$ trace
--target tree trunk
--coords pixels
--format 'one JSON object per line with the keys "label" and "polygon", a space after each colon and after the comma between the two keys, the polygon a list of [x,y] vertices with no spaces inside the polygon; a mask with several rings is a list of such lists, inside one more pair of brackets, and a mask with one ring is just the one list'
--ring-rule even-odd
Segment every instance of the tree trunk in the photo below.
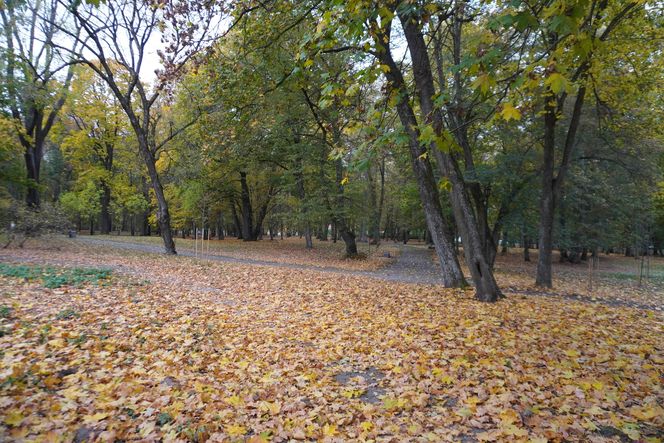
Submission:
{"label": "tree trunk", "polygon": [[165,254],[176,255],[176,250],[172,234],[170,215],[167,202],[156,166],[156,160],[155,156],[156,148],[151,147],[147,132],[140,125],[137,118],[134,116],[129,118],[138,140],[139,150],[146,166],[151,186],[157,202],[157,210],[156,215],[159,233],[163,239]]}
{"label": "tree trunk", "polygon": [[[502,295],[493,275],[492,269],[486,258],[482,240],[474,213],[466,193],[466,185],[460,172],[458,164],[453,154],[443,152],[432,142],[429,147],[429,151],[433,152],[441,171],[451,184],[450,196],[457,227],[460,231],[464,244],[464,255],[475,286],[477,299],[487,302],[493,302],[499,299]],[[411,56],[414,78],[419,96],[420,108],[426,124],[431,124],[436,135],[443,138],[444,133],[442,113],[439,108],[434,106],[433,100],[436,95],[431,67],[427,51],[427,47],[420,27],[407,12],[401,11],[399,15],[406,38]],[[394,69],[398,69],[395,64]]]}
{"label": "tree trunk", "polygon": [[526,236],[525,233],[525,229],[522,229],[522,238],[523,258],[525,262],[530,262],[530,247],[529,240]]}
{"label": "tree trunk", "polygon": [[26,203],[28,207],[34,208],[38,208],[40,205],[39,184],[40,180],[40,171],[41,153],[43,150],[43,146],[39,145],[37,141],[35,141],[34,145],[26,145],[24,155],[26,166],[27,177],[28,181],[27,186]]}
{"label": "tree trunk", "polygon": [[[471,145],[468,136],[468,128],[472,118],[463,98],[463,79],[460,70],[455,70],[453,77],[453,100],[449,100],[446,106],[447,116],[453,129],[450,131],[457,143],[462,149],[465,166],[465,176],[469,178],[464,184],[464,188],[467,188],[474,203],[474,213],[481,250],[490,269],[493,270],[497,249],[497,236],[500,220],[499,216],[492,231],[489,225],[488,202],[488,194],[483,191],[477,178]],[[458,66],[461,62],[462,40],[462,29],[464,21],[465,2],[457,2],[452,25],[450,29],[452,40],[452,60],[454,65]],[[444,88],[447,83],[442,54],[443,47],[440,38],[433,34],[434,56],[436,60],[436,69],[440,87]],[[424,69],[421,75],[423,83],[428,83],[426,72],[427,68],[431,72],[430,63],[425,59],[421,58],[420,69]],[[413,47],[416,51],[421,51],[419,36],[412,32]],[[431,91],[434,91],[433,80],[433,73],[431,73]],[[439,161],[439,167],[444,163]],[[435,121],[438,116],[433,116]],[[463,221],[464,225],[469,221]],[[435,158],[440,159],[440,155]]]}
{"label": "tree trunk", "polygon": [[231,207],[233,220],[235,228],[235,232],[237,239],[243,239],[243,234],[242,223],[240,220],[237,209],[236,208],[236,204],[235,200],[231,200]]}
{"label": "tree trunk", "polygon": [[448,231],[442,213],[438,191],[426,150],[419,141],[418,123],[413,109],[410,104],[410,100],[404,79],[389,50],[389,35],[378,35],[374,38],[378,46],[383,49],[377,54],[382,63],[388,66],[389,70],[385,73],[388,83],[389,93],[398,95],[397,111],[403,127],[408,136],[411,165],[418,184],[418,189],[425,215],[427,225],[431,233],[440,264],[443,283],[445,287],[463,287],[467,285],[452,245],[445,233]]}
{"label": "tree trunk", "polygon": [[538,258],[536,281],[537,286],[552,288],[552,268],[553,230],[555,205],[554,196],[554,160],[556,113],[555,104],[551,102],[552,98],[547,96],[545,105],[543,154],[542,183],[540,206],[540,216]]}
{"label": "tree trunk", "polygon": [[[306,195],[304,183],[304,172],[302,153],[298,152],[296,159],[295,169],[294,174],[295,176],[297,193],[299,198],[301,207],[300,212],[301,218],[301,222],[304,228],[305,245],[306,249],[312,249],[313,247],[311,228],[310,222],[308,218],[308,209],[306,199]],[[294,140],[295,144],[299,144],[300,140],[297,135]]]}
{"label": "tree trunk", "polygon": [[344,242],[345,244],[345,253],[347,257],[354,257],[358,254],[356,242],[355,234],[349,230],[342,224],[339,228],[339,234]]}
{"label": "tree trunk", "polygon": [[242,231],[242,239],[245,241],[255,241],[256,239],[253,233],[253,207],[252,209],[250,194],[246,178],[247,174],[243,171],[240,171],[241,195],[241,207],[242,223],[241,227]]}
{"label": "tree trunk", "polygon": [[324,221],[321,225],[317,238],[320,241],[327,241],[328,239],[328,223]]}
{"label": "tree trunk", "polygon": [[263,231],[262,227],[263,223],[268,211],[271,198],[273,190],[271,186],[265,201],[259,210],[258,214],[256,218],[256,224],[252,231],[254,239],[262,239]]}
{"label": "tree trunk", "polygon": [[150,209],[149,210],[150,196],[149,189],[147,181],[145,177],[141,175],[141,188],[143,196],[146,202],[148,202],[148,209],[147,209],[141,213],[141,225],[140,227],[142,236],[151,236],[151,228],[149,223],[149,219]]}
{"label": "tree trunk", "polygon": [[102,184],[101,206],[100,221],[100,230],[101,234],[109,234],[112,229],[112,221],[110,212],[111,190],[109,186],[105,184]]}

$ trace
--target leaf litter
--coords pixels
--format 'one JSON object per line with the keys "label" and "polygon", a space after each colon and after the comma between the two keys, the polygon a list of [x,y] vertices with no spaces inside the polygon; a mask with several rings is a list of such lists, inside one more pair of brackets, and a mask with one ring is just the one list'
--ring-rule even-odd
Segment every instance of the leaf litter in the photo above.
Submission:
{"label": "leaf litter", "polygon": [[[113,441],[117,439],[151,441],[408,441],[661,441],[664,422],[662,375],[664,371],[664,317],[658,312],[539,298],[510,297],[494,305],[473,301],[471,292],[288,269],[204,262],[188,259],[105,252],[103,256],[83,250],[52,252],[50,259],[92,268],[107,267],[115,270],[105,285],[86,283],[49,289],[36,279],[0,277],[1,304],[8,308],[0,319],[0,439],[23,441]],[[15,252],[17,259],[37,258],[36,254]]]}

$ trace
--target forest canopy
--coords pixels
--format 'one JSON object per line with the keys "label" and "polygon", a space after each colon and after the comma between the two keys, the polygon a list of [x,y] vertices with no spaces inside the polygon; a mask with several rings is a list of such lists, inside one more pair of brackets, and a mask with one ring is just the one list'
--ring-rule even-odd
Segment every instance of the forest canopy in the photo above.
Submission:
{"label": "forest canopy", "polygon": [[357,243],[421,238],[435,247],[446,287],[461,287],[472,283],[480,300],[493,302],[502,296],[492,272],[500,246],[538,250],[536,284],[551,287],[553,251],[573,263],[601,253],[660,254],[664,253],[664,205],[662,8],[660,2],[599,0],[495,1],[235,1],[191,2],[130,0],[78,1],[5,0],[0,6],[0,207],[2,228],[8,238],[37,236],[41,230],[162,236],[166,253],[175,254],[177,236],[234,237],[247,241],[287,236],[303,236],[303,247],[313,248],[313,239],[344,242],[347,256],[358,255]]}

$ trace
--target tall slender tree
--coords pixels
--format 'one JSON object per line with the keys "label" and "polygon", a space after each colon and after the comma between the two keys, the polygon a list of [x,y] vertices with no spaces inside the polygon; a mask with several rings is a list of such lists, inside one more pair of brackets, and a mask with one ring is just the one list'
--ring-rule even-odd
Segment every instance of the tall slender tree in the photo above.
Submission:
{"label": "tall slender tree", "polygon": [[[194,123],[196,118],[185,122],[168,121],[166,130],[161,130],[159,125],[161,118],[158,109],[168,97],[168,83],[184,71],[187,64],[202,47],[206,44],[217,10],[194,2],[185,4],[177,2],[153,3],[140,0],[110,0],[97,5],[78,2],[71,5],[64,0],[58,0],[64,6],[68,6],[73,21],[81,30],[80,34],[66,33],[74,43],[79,61],[86,64],[102,79],[107,83],[128,118],[137,140],[140,155],[146,166],[157,204],[157,219],[166,253],[175,255],[176,251],[171,229],[170,214],[161,179],[157,167],[157,161],[164,146]],[[146,70],[150,68],[147,60],[150,47],[159,38],[168,43],[160,52],[164,66],[155,85],[151,87],[144,83]],[[52,42],[53,47],[63,50],[72,48]],[[117,66],[122,71],[120,83]]]}
{"label": "tall slender tree", "polygon": [[27,181],[26,203],[29,207],[38,208],[40,204],[40,173],[46,140],[66,99],[73,74],[74,62],[70,54],[81,47],[77,40],[66,52],[54,44],[66,34],[73,36],[75,41],[79,34],[79,29],[75,26],[65,30],[56,24],[63,22],[67,10],[66,6],[55,0],[40,0],[32,1],[6,0],[0,7],[0,16],[3,31],[0,35],[0,54],[4,67],[2,86],[0,88],[0,102],[8,108],[16,126],[16,131],[24,152]]}

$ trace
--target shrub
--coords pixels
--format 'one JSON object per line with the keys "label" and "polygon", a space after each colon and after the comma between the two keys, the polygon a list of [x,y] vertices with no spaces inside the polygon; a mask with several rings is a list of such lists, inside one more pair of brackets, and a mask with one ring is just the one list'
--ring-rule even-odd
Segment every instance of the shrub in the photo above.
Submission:
{"label": "shrub", "polygon": [[63,232],[67,229],[68,221],[58,206],[43,202],[40,208],[30,208],[20,202],[13,200],[0,215],[0,232],[6,236],[6,242],[3,247],[5,248],[14,243],[21,248],[28,239],[59,232]]}

